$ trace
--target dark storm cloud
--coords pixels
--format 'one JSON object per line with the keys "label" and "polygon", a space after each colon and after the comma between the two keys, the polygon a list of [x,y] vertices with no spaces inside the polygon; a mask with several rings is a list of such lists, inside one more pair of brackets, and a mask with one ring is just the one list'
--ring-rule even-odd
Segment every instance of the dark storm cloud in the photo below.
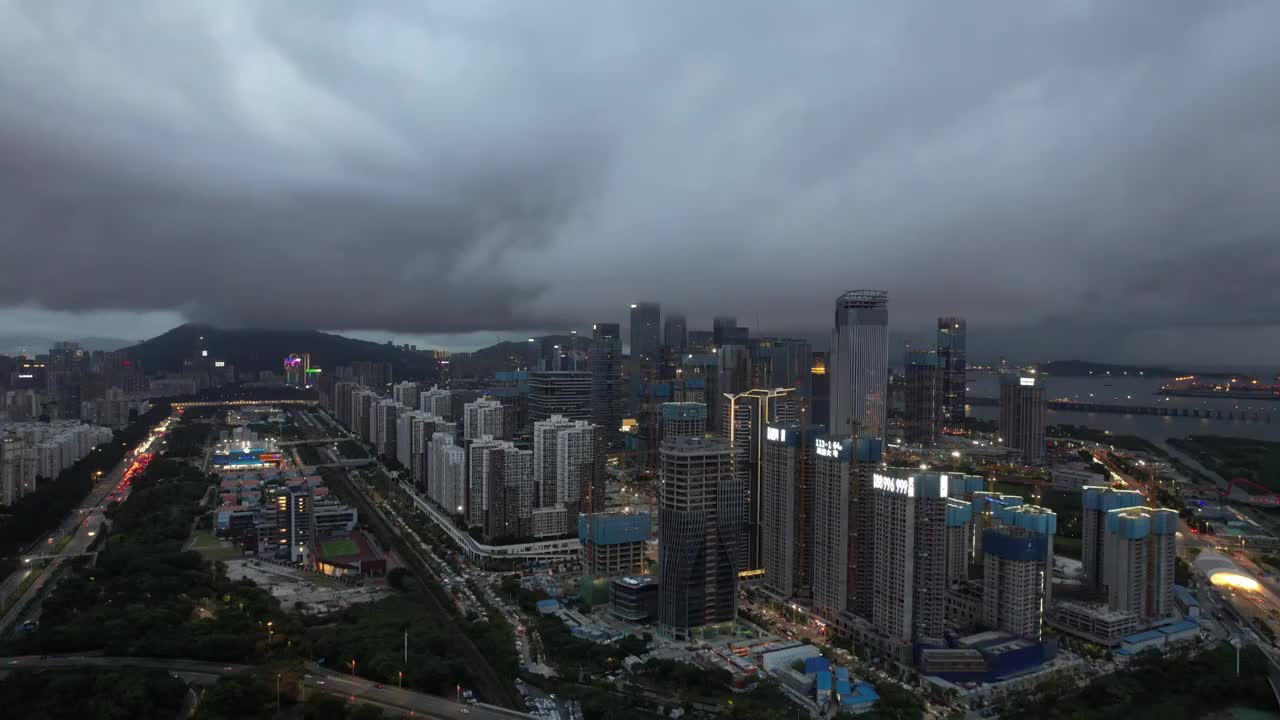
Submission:
{"label": "dark storm cloud", "polygon": [[1273,291],[1280,207],[1272,197],[1280,175],[1280,95],[1274,89],[1280,5],[1269,2],[826,3],[688,3],[128,2],[0,3],[0,242],[0,305],[34,304],[55,309],[171,310],[212,322],[442,332],[561,327],[621,318],[629,301],[657,298],[701,324],[726,311],[767,329],[813,332],[829,326],[831,299],[850,287],[888,287],[895,327],[921,327],[936,314],[957,312],[1020,352],[1062,347],[1141,353],[1138,339],[1226,327],[1274,329],[1280,294]]}

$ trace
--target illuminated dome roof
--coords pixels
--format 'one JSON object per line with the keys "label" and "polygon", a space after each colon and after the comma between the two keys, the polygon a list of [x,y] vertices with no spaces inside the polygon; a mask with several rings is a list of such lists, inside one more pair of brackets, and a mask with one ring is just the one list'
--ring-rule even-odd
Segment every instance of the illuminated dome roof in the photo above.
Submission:
{"label": "illuminated dome roof", "polygon": [[1214,586],[1224,586],[1253,591],[1259,590],[1261,586],[1256,579],[1237,565],[1228,557],[1217,552],[1209,551],[1204,551],[1196,559],[1194,564],[1196,569],[1204,574]]}

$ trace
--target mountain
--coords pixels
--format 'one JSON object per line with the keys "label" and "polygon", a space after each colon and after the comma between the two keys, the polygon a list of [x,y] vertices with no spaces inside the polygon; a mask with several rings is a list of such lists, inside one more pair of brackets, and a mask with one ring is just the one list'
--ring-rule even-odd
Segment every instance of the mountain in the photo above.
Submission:
{"label": "mountain", "polygon": [[255,373],[262,370],[281,371],[284,358],[291,354],[310,353],[312,367],[327,369],[357,361],[391,362],[395,368],[396,377],[424,372],[433,365],[431,355],[409,351],[393,345],[370,342],[312,330],[226,329],[205,325],[185,324],[153,338],[123,349],[147,371],[177,371],[182,369],[184,360],[200,356],[201,351],[207,350],[209,358],[232,365],[241,373]]}
{"label": "mountain", "polygon": [[[469,374],[479,378],[490,377],[496,372],[513,369],[512,367],[522,365],[529,343],[525,341],[505,341],[468,353],[453,353],[451,359],[456,367],[465,367]],[[562,349],[572,349],[582,352],[587,352],[590,345],[590,338],[579,335],[552,335],[534,338],[536,347],[540,350],[545,340],[560,345]]]}

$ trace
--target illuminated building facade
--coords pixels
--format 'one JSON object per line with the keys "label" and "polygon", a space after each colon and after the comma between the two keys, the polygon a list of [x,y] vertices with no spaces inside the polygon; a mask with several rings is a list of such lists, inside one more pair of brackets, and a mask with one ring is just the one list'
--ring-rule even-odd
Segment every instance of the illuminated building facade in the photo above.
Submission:
{"label": "illuminated building facade", "polygon": [[966,399],[966,379],[967,359],[966,354],[967,332],[967,323],[963,317],[940,317],[938,321],[937,338],[937,354],[941,373],[940,382],[941,410],[943,422],[948,425],[961,423],[965,417]]}
{"label": "illuminated building facade", "polygon": [[887,324],[888,320],[887,293],[879,290],[854,290],[844,294],[836,300],[835,321],[827,367],[830,378],[830,418],[828,429],[834,435],[884,438],[887,420],[888,344]]}

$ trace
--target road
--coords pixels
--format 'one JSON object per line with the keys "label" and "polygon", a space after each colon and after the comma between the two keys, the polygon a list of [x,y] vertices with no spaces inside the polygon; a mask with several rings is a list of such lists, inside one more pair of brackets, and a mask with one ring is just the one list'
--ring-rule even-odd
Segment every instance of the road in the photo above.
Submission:
{"label": "road", "polygon": [[[142,470],[150,458],[149,452],[161,433],[167,430],[171,419],[166,419],[155,427],[147,438],[122,459],[111,471],[96,482],[80,506],[70,512],[54,532],[31,546],[23,553],[24,566],[10,575],[0,586],[0,598],[9,598],[33,572],[39,574],[0,620],[0,637],[5,635],[35,597],[39,598],[67,559],[84,554],[97,537],[105,521],[105,511],[110,504],[127,497],[133,475]],[[70,536],[70,540],[61,548],[57,548],[58,538]],[[49,563],[42,570],[39,566],[43,560]]]}
{"label": "road", "polygon": [[[527,714],[486,705],[463,705],[446,698],[394,687],[385,687],[366,679],[333,671],[312,663],[306,663],[307,673],[302,681],[311,690],[345,696],[350,700],[367,702],[420,717],[446,719],[498,720],[534,717]],[[210,684],[219,677],[251,670],[253,666],[182,659],[70,655],[66,656],[21,656],[0,658],[0,673],[21,669],[50,668],[95,668],[116,669],[127,667],[165,670],[197,684]]]}

